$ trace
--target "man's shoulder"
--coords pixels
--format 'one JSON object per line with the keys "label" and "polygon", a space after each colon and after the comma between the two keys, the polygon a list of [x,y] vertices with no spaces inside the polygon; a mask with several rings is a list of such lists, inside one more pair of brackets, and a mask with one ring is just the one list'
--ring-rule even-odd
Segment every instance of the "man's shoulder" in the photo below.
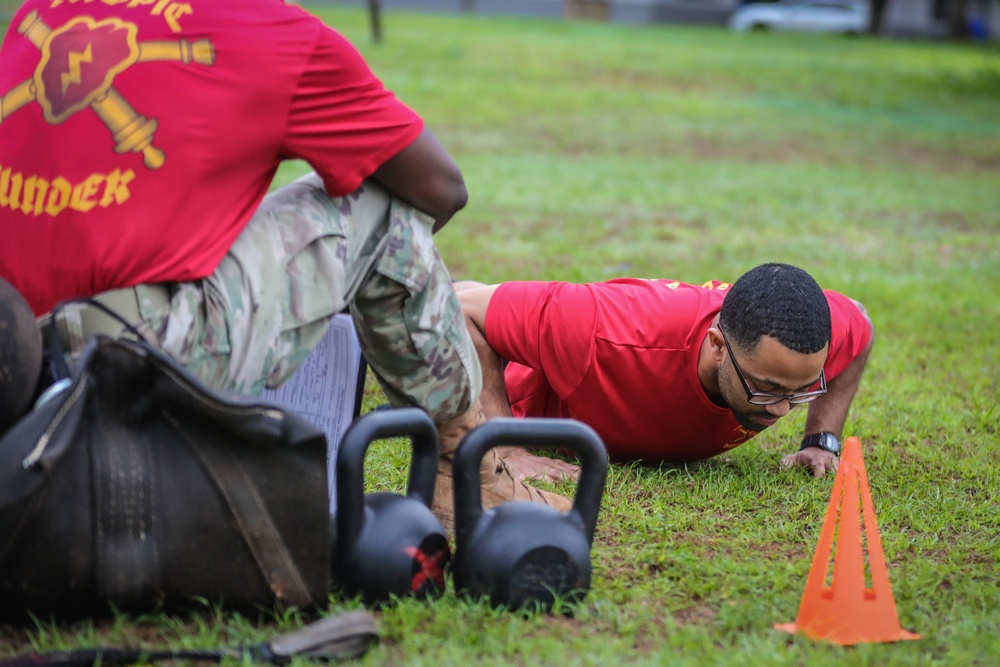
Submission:
{"label": "man's shoulder", "polygon": [[646,348],[687,349],[698,334],[720,309],[724,291],[668,279],[633,279],[629,278],[588,285],[593,295],[598,314],[599,334],[608,340],[620,344],[628,344]]}
{"label": "man's shoulder", "polygon": [[576,283],[557,281],[513,281],[502,283],[497,287],[490,302],[490,310],[499,310],[499,305],[530,304],[535,308],[551,313],[582,308],[606,318],[629,321],[649,320],[663,324],[667,322],[693,322],[718,312],[729,285],[715,281],[699,285],[668,279],[616,278],[602,282]]}
{"label": "man's shoulder", "polygon": [[[848,359],[853,359],[871,341],[874,334],[874,327],[866,309],[856,300],[837,292],[824,290],[830,308],[831,322],[831,358],[843,355]],[[828,377],[836,375],[828,372]]]}
{"label": "man's shoulder", "polygon": [[824,290],[830,310],[832,322],[842,322],[850,327],[861,326],[871,327],[871,320],[866,308],[858,301],[839,292],[828,290]]}
{"label": "man's shoulder", "polygon": [[665,315],[676,316],[689,315],[693,317],[707,309],[719,309],[729,284],[713,281],[699,285],[684,282],[672,279],[652,279],[621,278],[599,283],[591,283],[587,285],[593,292],[598,300],[615,305],[626,305],[633,308]]}

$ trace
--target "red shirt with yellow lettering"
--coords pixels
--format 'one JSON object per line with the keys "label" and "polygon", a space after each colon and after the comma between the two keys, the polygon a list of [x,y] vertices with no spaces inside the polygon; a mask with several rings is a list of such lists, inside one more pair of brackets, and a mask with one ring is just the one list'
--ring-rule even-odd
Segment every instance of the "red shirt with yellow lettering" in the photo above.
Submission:
{"label": "red shirt with yellow lettering", "polygon": [[350,193],[382,163],[414,140],[423,128],[420,118],[382,86],[357,52],[344,38],[298,7],[276,0],[156,0],[147,2],[28,0],[14,16],[0,50],[0,274],[19,289],[39,315],[61,300],[146,282],[193,280],[210,274],[248,221],[268,189],[280,160],[304,159],[321,175],[331,196]]}
{"label": "red shirt with yellow lettering", "polygon": [[[487,343],[503,358],[509,360],[504,376],[514,417],[574,418],[591,426],[601,436],[612,459],[657,462],[686,462],[709,458],[741,444],[757,434],[740,426],[729,409],[714,404],[707,396],[696,374],[700,349],[712,321],[720,309],[729,283],[711,282],[699,287],[672,280],[618,279],[602,283],[516,282],[501,284],[489,302],[485,323]],[[829,353],[824,369],[828,380],[838,376],[867,345],[871,333],[866,319],[850,299],[834,292],[826,292],[831,311],[832,333]]]}

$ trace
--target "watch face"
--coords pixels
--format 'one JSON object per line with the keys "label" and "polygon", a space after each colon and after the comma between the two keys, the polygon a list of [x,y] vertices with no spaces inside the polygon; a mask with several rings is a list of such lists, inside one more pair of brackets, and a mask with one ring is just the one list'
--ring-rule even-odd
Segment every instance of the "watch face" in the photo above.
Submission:
{"label": "watch face", "polygon": [[824,433],[815,434],[808,436],[803,440],[803,447],[817,447],[829,452],[839,455],[840,451],[840,443],[838,438],[831,433],[823,432]]}
{"label": "watch face", "polygon": [[823,449],[835,454],[839,454],[840,446],[838,439],[831,434],[825,433],[820,434],[818,445]]}

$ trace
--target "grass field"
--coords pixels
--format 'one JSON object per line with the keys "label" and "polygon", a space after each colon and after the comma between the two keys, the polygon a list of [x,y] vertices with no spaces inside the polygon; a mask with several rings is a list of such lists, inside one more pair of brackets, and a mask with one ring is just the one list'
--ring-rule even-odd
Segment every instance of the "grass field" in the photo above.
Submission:
{"label": "grass field", "polygon": [[[470,205],[438,235],[440,250],[456,278],[601,280],[622,275],[677,278],[689,282],[734,278],[762,261],[784,261],[807,268],[823,286],[864,301],[876,324],[877,342],[845,433],[860,436],[900,622],[923,640],[842,648],[776,632],[771,624],[794,620],[834,480],[779,468],[780,454],[796,449],[805,414],[800,410],[755,440],[716,460],[682,467],[612,467],[593,551],[594,586],[572,617],[509,614],[447,595],[433,604],[406,601],[378,613],[385,638],[362,664],[637,665],[991,665],[1000,663],[1000,408],[1000,52],[988,47],[775,35],[735,35],[721,30],[386,14],[384,44],[371,45],[364,12],[321,5],[316,10],[356,43],[388,86],[419,111],[462,166],[471,195]],[[297,615],[239,616],[209,608],[190,617],[155,616],[61,626],[43,621],[27,629],[0,627],[0,655],[102,643],[200,647],[256,641],[302,621]],[[402,488],[404,457],[385,446],[368,465],[376,487]],[[282,183],[304,170],[293,163],[279,173]],[[373,385],[365,397],[368,409],[383,400]],[[335,596],[334,609],[357,606]]]}

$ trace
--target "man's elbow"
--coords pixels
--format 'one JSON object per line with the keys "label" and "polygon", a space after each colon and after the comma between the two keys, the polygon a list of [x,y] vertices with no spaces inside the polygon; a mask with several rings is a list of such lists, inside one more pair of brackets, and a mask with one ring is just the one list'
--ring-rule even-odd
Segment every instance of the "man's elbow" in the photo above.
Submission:
{"label": "man's elbow", "polygon": [[468,192],[460,173],[446,179],[441,179],[444,181],[437,186],[433,202],[433,210],[428,211],[435,219],[434,229],[435,233],[442,228],[450,219],[468,204]]}

